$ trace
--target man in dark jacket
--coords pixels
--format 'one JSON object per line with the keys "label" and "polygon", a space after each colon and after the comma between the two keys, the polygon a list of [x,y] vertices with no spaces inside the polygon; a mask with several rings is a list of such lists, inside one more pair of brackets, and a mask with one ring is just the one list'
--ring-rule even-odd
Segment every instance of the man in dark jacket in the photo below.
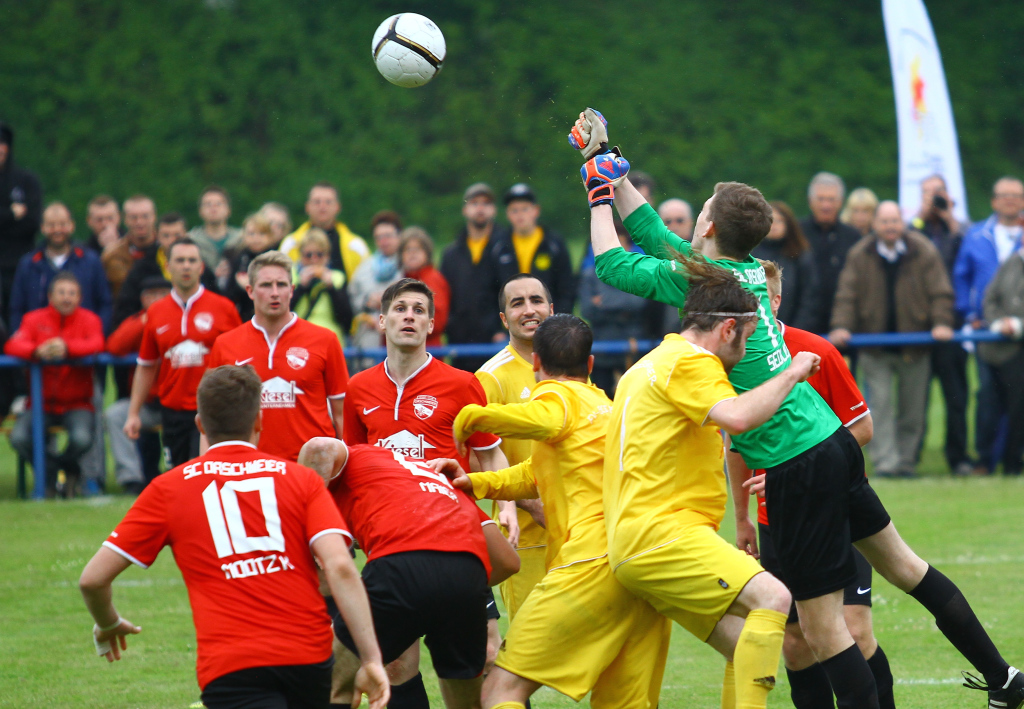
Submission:
{"label": "man in dark jacket", "polygon": [[837,219],[845,197],[845,184],[839,176],[826,172],[819,172],[812,178],[808,190],[808,198],[811,214],[799,222],[811,249],[817,270],[818,306],[816,316],[805,325],[806,329],[819,334],[828,332],[832,310],[840,273],[844,266],[847,253],[861,238],[861,234],[853,227],[842,223]]}
{"label": "man in dark jacket", "polygon": [[556,232],[538,224],[541,210],[533,191],[526,183],[516,183],[505,193],[506,214],[511,226],[511,231],[502,235],[495,245],[494,255],[497,265],[498,282],[503,283],[518,273],[529,273],[543,282],[551,293],[556,312],[572,313],[576,295],[576,283],[569,252],[563,240]]}
{"label": "man in dark jacket", "polygon": [[[13,131],[9,125],[0,121],[0,290],[4,316],[8,313],[11,291],[15,273],[20,257],[32,250],[41,222],[42,206],[42,191],[38,177],[32,172],[14,165],[12,157],[13,143]],[[17,326],[11,326],[10,331],[14,331]]]}
{"label": "man in dark jacket", "polygon": [[[469,186],[465,192],[462,212],[467,224],[444,251],[441,272],[449,285],[451,295],[449,317],[446,332],[449,344],[483,343],[502,342],[507,339],[494,307],[501,282],[497,275],[497,260],[493,254],[498,242],[503,237],[494,221],[496,211],[493,191],[486,183],[478,182]],[[453,359],[452,365],[473,373],[490,358],[484,357],[460,357]]]}
{"label": "man in dark jacket", "polygon": [[[931,374],[939,380],[946,407],[945,456],[950,469],[955,475],[970,475],[974,467],[967,450],[967,408],[968,394],[967,367],[968,353],[959,342],[945,342],[934,345],[931,350]],[[948,276],[952,283],[953,271],[966,229],[953,215],[954,203],[948,193],[945,179],[936,173],[921,181],[922,202],[917,215],[911,220],[910,227],[929,238],[940,254]],[[954,310],[954,330],[963,326],[963,320]]]}
{"label": "man in dark jacket", "polygon": [[81,306],[99,316],[105,328],[109,326],[111,314],[111,296],[105,273],[100,260],[93,251],[70,241],[76,227],[70,211],[63,203],[53,202],[44,210],[41,229],[45,238],[45,243],[21,258],[14,279],[11,295],[11,331],[17,330],[25,313],[44,307],[48,304],[47,290],[52,279],[61,271],[69,271],[75,275],[81,287]]}
{"label": "man in dark jacket", "polygon": [[[852,333],[914,332],[929,331],[936,340],[947,341],[953,337],[953,291],[939,252],[925,236],[905,228],[899,207],[894,201],[884,201],[878,207],[873,224],[873,232],[850,250],[839,280],[829,338],[837,348],[846,345]],[[868,448],[877,474],[881,476],[912,476],[925,423],[930,364],[926,346],[863,349],[859,357],[875,426],[875,434]],[[898,402],[892,402],[894,379],[898,390]]]}

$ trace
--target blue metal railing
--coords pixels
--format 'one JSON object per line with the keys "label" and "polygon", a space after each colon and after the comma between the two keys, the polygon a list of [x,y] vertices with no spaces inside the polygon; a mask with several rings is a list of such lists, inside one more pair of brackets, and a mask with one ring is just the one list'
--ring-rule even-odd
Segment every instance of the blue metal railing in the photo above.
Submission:
{"label": "blue metal railing", "polygon": [[[45,471],[45,420],[42,406],[33,405],[31,409],[32,425],[34,483],[32,497],[41,500],[45,493],[45,476],[40,471]],[[924,346],[937,342],[928,332],[852,335],[848,347],[852,348],[890,346]],[[451,345],[428,349],[435,357],[490,357],[505,347],[505,343]],[[593,354],[615,354],[646,353],[658,345],[661,340],[642,340],[638,341],[595,341],[592,350]],[[42,363],[0,355],[0,368],[28,367],[29,373],[31,401],[43,402]],[[106,353],[75,360],[75,364],[88,365],[131,366],[137,364],[135,355],[118,357]],[[350,348],[345,350],[346,360],[364,360],[383,361],[386,355],[386,348]],[[1006,339],[1002,335],[987,331],[977,331],[969,333],[956,333],[952,341],[963,342],[1001,341]]]}

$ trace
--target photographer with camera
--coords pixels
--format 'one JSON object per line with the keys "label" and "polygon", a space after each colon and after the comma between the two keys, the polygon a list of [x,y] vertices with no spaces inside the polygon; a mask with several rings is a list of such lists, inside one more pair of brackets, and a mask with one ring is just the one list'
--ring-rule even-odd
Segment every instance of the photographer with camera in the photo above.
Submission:
{"label": "photographer with camera", "polygon": [[[931,348],[931,376],[938,378],[946,405],[946,424],[944,454],[951,472],[955,475],[969,475],[974,467],[967,450],[967,432],[966,413],[968,397],[968,388],[966,370],[968,354],[961,344],[954,342],[941,342]],[[952,280],[953,270],[967,226],[957,220],[953,213],[954,202],[948,194],[945,178],[935,173],[921,181],[922,200],[918,214],[911,220],[910,227],[928,237],[940,253],[948,276]],[[962,318],[955,314],[954,330],[963,326]]]}

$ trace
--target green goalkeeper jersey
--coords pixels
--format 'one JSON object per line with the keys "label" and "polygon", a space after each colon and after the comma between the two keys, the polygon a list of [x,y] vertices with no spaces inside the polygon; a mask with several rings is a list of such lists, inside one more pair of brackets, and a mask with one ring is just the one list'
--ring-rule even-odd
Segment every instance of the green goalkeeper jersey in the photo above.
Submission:
{"label": "green goalkeeper jersey", "polygon": [[[596,257],[596,272],[601,281],[626,292],[682,308],[690,286],[684,272],[672,257],[673,252],[688,256],[694,254],[691,244],[669,231],[652,207],[643,204],[623,222],[633,239],[646,253],[642,254],[615,248]],[[769,468],[780,464],[800,454],[829,437],[842,423],[808,383],[798,383],[771,419],[760,427],[733,437],[733,445],[752,469]],[[756,259],[748,256],[745,261],[711,260],[715,265],[732,271],[744,287],[758,298],[758,326],[747,341],[745,355],[728,376],[733,386],[740,393],[756,387],[789,366],[791,357],[771,310],[764,269]]]}

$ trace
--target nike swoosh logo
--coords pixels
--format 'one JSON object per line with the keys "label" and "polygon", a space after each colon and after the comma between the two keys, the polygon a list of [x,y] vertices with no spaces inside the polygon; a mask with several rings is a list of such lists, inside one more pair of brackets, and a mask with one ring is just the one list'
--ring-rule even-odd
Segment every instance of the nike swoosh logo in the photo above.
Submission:
{"label": "nike swoosh logo", "polygon": [[856,591],[858,595],[862,595],[867,593],[871,591],[871,587],[865,588],[867,589],[861,589],[859,586]]}
{"label": "nike swoosh logo", "polygon": [[487,604],[486,608],[488,608],[494,605],[495,605],[495,601],[491,601]]}
{"label": "nike swoosh logo", "polygon": [[380,405],[368,409],[364,407],[363,410],[363,415],[367,415],[380,408]]}
{"label": "nike swoosh logo", "polygon": [[252,357],[242,360],[236,360],[234,364],[236,365],[234,366],[241,366],[246,364],[252,361],[254,357]]}
{"label": "nike swoosh logo", "polygon": [[171,326],[169,325],[165,325],[156,329],[156,333],[158,334],[162,334],[162,333],[167,331]]}

